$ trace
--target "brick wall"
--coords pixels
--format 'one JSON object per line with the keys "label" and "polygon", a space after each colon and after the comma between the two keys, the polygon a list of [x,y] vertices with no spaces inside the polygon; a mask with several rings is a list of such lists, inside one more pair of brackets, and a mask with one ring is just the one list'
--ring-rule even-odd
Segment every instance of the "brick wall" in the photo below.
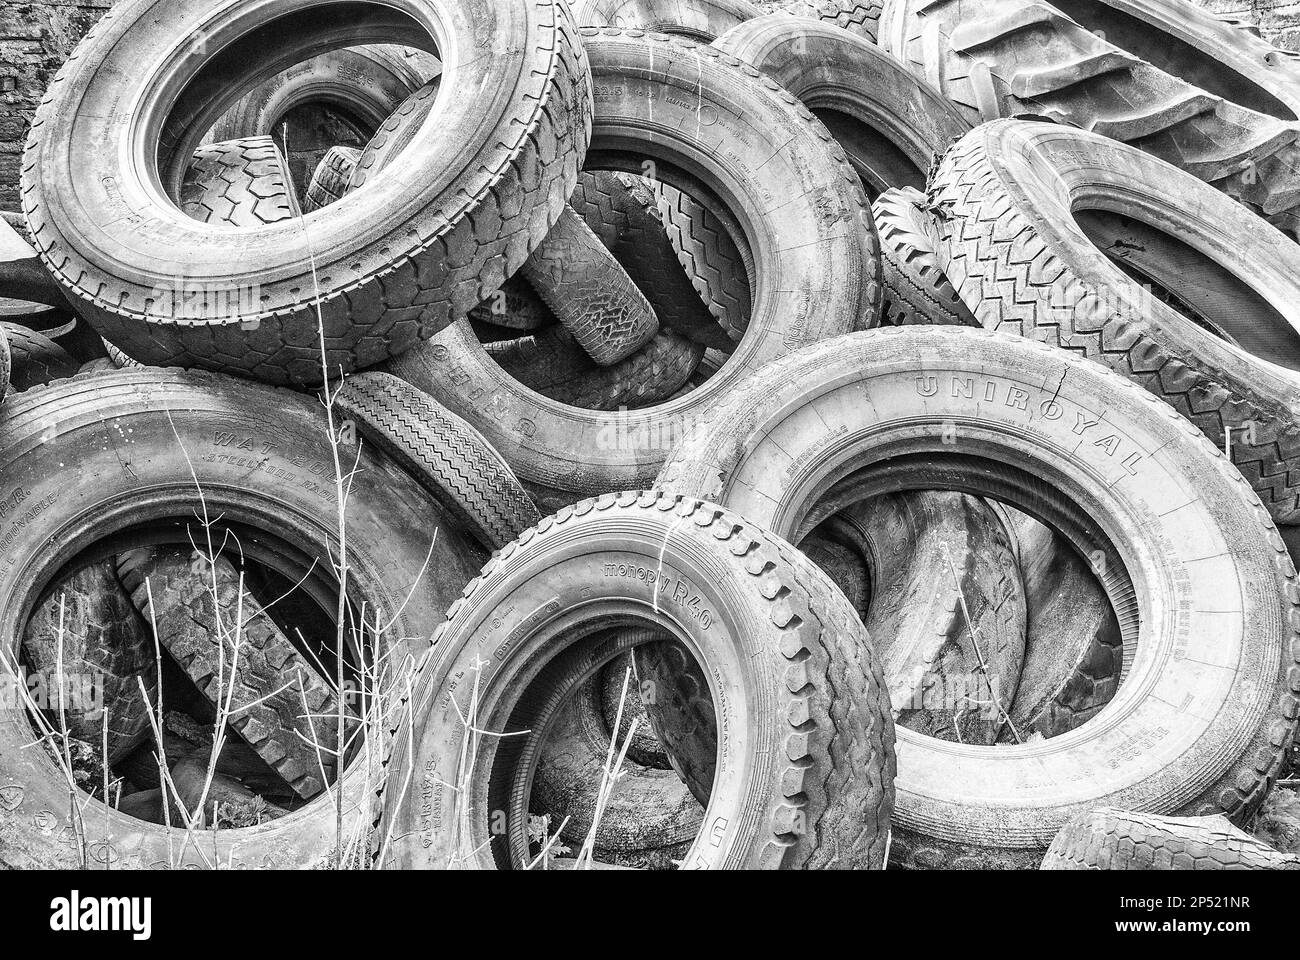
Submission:
{"label": "brick wall", "polygon": [[46,87],[75,44],[111,4],[111,0],[46,0],[28,3],[4,1],[0,5],[0,210],[18,210],[17,185],[21,151],[33,112]]}

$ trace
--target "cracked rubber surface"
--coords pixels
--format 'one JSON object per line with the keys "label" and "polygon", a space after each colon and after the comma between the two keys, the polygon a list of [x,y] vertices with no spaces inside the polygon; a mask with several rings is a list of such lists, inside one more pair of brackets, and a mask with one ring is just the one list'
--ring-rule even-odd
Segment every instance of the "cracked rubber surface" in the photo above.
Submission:
{"label": "cracked rubber surface", "polygon": [[1082,815],[1063,827],[1049,848],[1040,867],[1044,870],[1300,870],[1300,857],[1283,854],[1232,825],[1224,816],[1174,818],[1101,807]]}

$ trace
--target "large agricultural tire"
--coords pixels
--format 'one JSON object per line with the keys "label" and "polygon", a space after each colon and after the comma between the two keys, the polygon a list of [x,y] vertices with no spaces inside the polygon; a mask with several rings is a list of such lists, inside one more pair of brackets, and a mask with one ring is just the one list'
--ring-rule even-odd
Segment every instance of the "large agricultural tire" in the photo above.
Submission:
{"label": "large agricultural tire", "polygon": [[219,141],[276,133],[287,115],[296,108],[309,103],[327,104],[361,126],[360,133],[368,137],[393,113],[408,96],[430,79],[420,68],[429,66],[405,55],[399,48],[388,45],[369,45],[328,51],[282,72],[245,94],[213,127],[212,140]]}
{"label": "large agricultural tire", "polygon": [[882,257],[882,276],[885,292],[884,323],[890,325],[931,324],[976,326],[978,322],[940,268],[927,222],[928,214],[923,208],[927,198],[919,190],[905,187],[887,190],[878,196],[873,205],[873,214],[881,241]]}
{"label": "large agricultural tire", "polygon": [[[325,601],[337,601],[337,584],[330,588],[330,558],[338,559],[333,479],[323,413],[315,398],[204,372],[148,369],[85,374],[13,396],[0,409],[0,437],[5,447],[0,473],[7,523],[0,544],[11,562],[0,573],[2,634],[13,647],[39,595],[73,556],[92,549],[107,557],[136,546],[203,542],[195,515],[201,490],[220,544],[224,529],[237,533],[246,557],[294,577]],[[347,548],[349,595],[370,623],[390,624],[377,641],[376,654],[395,667],[424,651],[430,633],[481,562],[485,552],[444,523],[442,508],[395,464],[371,450],[363,450],[349,496]],[[335,845],[335,806],[323,796],[271,825],[204,835],[201,847],[164,827],[125,817],[87,799],[84,819],[90,866],[117,869],[168,865],[288,867],[319,865]],[[0,714],[1,799],[0,862],[9,867],[77,867],[80,859],[67,817],[68,791],[53,761],[41,749],[22,749],[34,736],[22,707],[6,706]],[[341,779],[348,831],[365,823],[369,774],[360,760]],[[68,484],[67,464],[75,464],[80,483]]]}
{"label": "large agricultural tire", "polygon": [[[1091,17],[1108,8],[1097,0],[1075,0],[1061,6],[1035,0],[899,0],[887,8],[879,42],[898,59],[954,102],[972,124],[999,118],[1033,116],[1067,124],[1130,143],[1210,183],[1294,234],[1300,226],[1300,124],[1239,104],[1195,85],[1203,76],[1190,66],[1212,63],[1209,69],[1226,78],[1231,72],[1214,63],[1217,57],[1161,37],[1154,31],[1093,27]],[[1166,70],[1143,59],[1143,55],[1157,55]],[[1068,17],[1066,11],[1090,16],[1080,22]],[[1138,49],[1127,48],[1125,42],[1140,38]],[[1189,12],[1179,3],[1176,17]]]}
{"label": "large agricultural tire", "polygon": [[1041,862],[1042,870],[1300,870],[1300,856],[1281,853],[1236,827],[1221,815],[1200,817],[1167,817],[1103,807],[1081,815],[1062,828]]}
{"label": "large agricultural tire", "polygon": [[341,414],[355,421],[359,433],[416,477],[462,523],[469,534],[495,550],[512,541],[540,519],[537,509],[507,464],[476,430],[406,382],[385,373],[368,372],[349,378],[337,393],[336,404]]}
{"label": "large agricultural tire", "polygon": [[[455,859],[470,866],[518,866],[528,861],[527,800],[537,749],[547,731],[534,725],[554,693],[586,679],[626,651],[631,630],[608,631],[610,617],[668,631],[705,664],[720,729],[745,734],[719,737],[717,772],[702,820],[703,827],[683,859],[686,868],[882,867],[892,806],[893,734],[878,666],[857,616],[826,576],[790,545],[712,504],[660,494],[629,492],[585,500],[551,517],[492,559],[441,628],[408,706],[412,729],[400,721],[390,753],[383,817],[376,830],[376,859],[383,866],[441,866]],[[484,737],[463,766],[464,726],[457,712],[471,709],[479,730],[531,732],[528,737]],[[506,811],[503,835],[491,841],[494,809]],[[498,616],[510,609],[531,612],[525,621]],[[415,789],[403,795],[395,791],[413,774]]]}
{"label": "large agricultural tire", "polygon": [[[67,722],[69,736],[91,744],[101,762],[101,746],[106,738],[108,764],[114,764],[144,741],[150,730],[148,698],[156,703],[157,677],[152,633],[131,602],[110,559],[83,565],[50,585],[23,629],[22,660],[45,679],[50,698],[45,706],[54,729],[61,729],[60,711]],[[66,695],[76,688],[66,683],[64,708],[59,710],[57,675],[60,663],[65,677],[84,683],[88,677],[100,688],[90,703],[80,703]],[[100,711],[107,711],[107,724]]]}
{"label": "large agricultural tire", "polygon": [[1105,803],[1177,816],[1225,812],[1240,823],[1252,815],[1270,789],[1295,730],[1300,674],[1295,570],[1265,508],[1224,455],[1167,405],[1091,361],[1017,337],[970,328],[906,327],[855,334],[817,345],[776,363],[667,460],[661,482],[668,491],[705,496],[778,533],[789,532],[841,484],[860,490],[945,489],[1001,499],[1059,531],[1084,556],[1093,556],[1121,625],[1129,674],[1112,701],[1087,724],[1057,738],[996,747],[965,747],[901,730],[892,862],[904,865],[1001,866],[1035,864],[1059,829],[1077,814]]}
{"label": "large agricultural tire", "polygon": [[[537,725],[550,727],[533,779],[531,806],[537,814],[549,814],[552,830],[569,818],[561,834],[576,853],[591,830],[595,805],[609,754],[613,717],[602,704],[605,674],[615,674],[611,667],[627,663],[626,655],[584,683],[565,698],[558,692],[553,699],[558,716],[542,718]],[[670,869],[674,860],[681,860],[700,831],[704,810],[675,773],[665,767],[649,767],[635,760],[630,749],[600,821],[594,845],[596,860],[649,868]],[[624,670],[619,670],[613,687],[615,714],[623,687]],[[641,715],[634,736],[654,738]],[[631,703],[624,703],[624,731],[615,745],[621,749]],[[638,686],[634,678],[628,685],[629,699]],[[641,632],[657,639],[653,631]]]}
{"label": "large agricultural tire", "polygon": [[[1217,445],[1231,448],[1232,458],[1280,524],[1300,521],[1300,298],[1300,248],[1253,215],[1190,176],[1135,148],[1086,132],[1053,125],[1007,120],[985,124],[952,147],[939,165],[929,191],[939,265],[974,315],[987,328],[1011,331],[1097,360],[1168,401]],[[1162,302],[1161,291],[1169,291],[1178,307]]]}
{"label": "large agricultural tire", "polygon": [[862,36],[853,35],[832,24],[774,14],[744,23],[716,40],[714,46],[750,64],[782,84],[824,122],[841,144],[872,198],[890,187],[924,187],[933,158],[972,126],[946,99]]}
{"label": "large agricultural tire", "polygon": [[[748,381],[765,362],[828,336],[876,325],[880,306],[878,243],[866,201],[853,172],[823,126],[773,81],[717,50],[671,38],[584,29],[583,36],[599,89],[590,159],[592,167],[638,172],[649,157],[664,181],[701,179],[712,193],[729,197],[764,258],[756,272],[759,288],[746,334],[719,373],[684,397],[627,413],[590,412],[551,402],[515,382],[474,343],[455,349],[429,343],[393,360],[389,369],[416,384],[481,430],[525,481],[576,493],[595,493],[647,484],[655,477],[667,449],[700,414]],[[727,135],[749,142],[745,158],[720,165],[716,153],[717,137]],[[767,212],[778,197],[785,199],[778,225]],[[619,431],[630,443],[602,440]],[[581,465],[574,463],[573,450],[584,451]]]}
{"label": "large agricultural tire", "polygon": [[361,154],[359,149],[334,145],[322,158],[313,173],[302,202],[303,213],[310,213],[338,201],[347,193],[353,171]]}
{"label": "large agricultural tire", "polygon": [[1114,697],[1123,676],[1124,654],[1119,623],[1102,586],[1083,557],[1053,531],[1021,513],[1013,521],[1027,603],[1026,655],[1015,697],[1009,708],[1011,723],[1003,733],[1003,742],[1012,742],[1015,730],[1022,737],[1036,733],[1048,739],[1075,729],[1094,717]]}
{"label": "large agricultural tire", "polygon": [[[42,259],[101,333],[139,359],[156,364],[198,365],[281,383],[318,383],[322,378],[321,325],[329,370],[349,372],[399,353],[465,314],[519,268],[557,218],[573,186],[586,149],[591,107],[590,71],[567,6],[562,0],[457,0],[447,3],[413,0],[371,5],[363,18],[347,6],[306,0],[290,9],[248,0],[131,0],[116,6],[94,26],[56,77],[34,120],[24,157],[22,206]],[[424,124],[383,176],[315,215],[236,232],[190,221],[175,208],[186,166],[206,131],[249,87],[304,59],[343,46],[393,42],[432,50],[435,32],[443,46],[444,89],[487,91],[483,96],[448,97],[435,125]],[[155,289],[170,289],[178,275],[213,295],[253,289],[257,295],[231,315],[208,323],[159,311]],[[171,55],[197,31],[218,30],[224,43],[185,58]],[[151,143],[145,144],[144,118],[162,113]],[[137,151],[104,148],[106,144],[136,144]],[[484,58],[483,48],[511,52]],[[133,157],[158,157],[138,166]],[[158,98],[171,94],[166,112]]]}
{"label": "large agricultural tire", "polygon": [[[180,206],[185,214],[200,222],[236,228],[253,228],[300,217],[301,213],[283,156],[271,136],[255,136],[205,145],[197,149],[182,182]],[[219,304],[213,309],[220,311],[229,309],[229,304]],[[189,304],[173,305],[184,310]],[[184,296],[184,286],[178,291]]]}
{"label": "large agricultural tire", "polygon": [[650,303],[661,325],[686,337],[712,347],[728,350],[732,348],[731,340],[710,314],[680,263],[661,218],[657,199],[646,180],[631,175],[606,171],[584,171],[569,204],[613,254]]}
{"label": "large agricultural tire", "polygon": [[14,323],[0,322],[0,328],[9,346],[11,362],[10,388],[18,391],[75,375],[79,367],[77,361],[61,346],[45,335]]}
{"label": "large agricultural tire", "polygon": [[226,698],[237,708],[228,725],[275,771],[301,800],[310,800],[333,781],[335,762],[330,751],[339,749],[331,719],[338,714],[338,698],[316,668],[297,652],[291,641],[249,591],[237,566],[223,554],[209,559],[188,546],[169,549],[137,548],[118,555],[116,568],[119,579],[159,643],[215,709]]}

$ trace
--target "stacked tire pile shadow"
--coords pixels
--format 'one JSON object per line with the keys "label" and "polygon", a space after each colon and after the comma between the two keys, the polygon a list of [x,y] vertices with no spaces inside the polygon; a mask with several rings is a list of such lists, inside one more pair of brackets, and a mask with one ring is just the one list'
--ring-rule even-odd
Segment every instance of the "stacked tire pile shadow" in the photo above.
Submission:
{"label": "stacked tire pile shadow", "polygon": [[1290,550],[1300,509],[1300,60],[1182,0],[833,0],[755,5],[739,0],[477,0],[286,4],[231,0],[122,0],[93,28],[48,87],[22,157],[22,223],[2,236],[6,398],[0,408],[0,864],[10,867],[787,868],[1295,868],[1300,846],[1293,754],[1300,680],[1300,591]]}

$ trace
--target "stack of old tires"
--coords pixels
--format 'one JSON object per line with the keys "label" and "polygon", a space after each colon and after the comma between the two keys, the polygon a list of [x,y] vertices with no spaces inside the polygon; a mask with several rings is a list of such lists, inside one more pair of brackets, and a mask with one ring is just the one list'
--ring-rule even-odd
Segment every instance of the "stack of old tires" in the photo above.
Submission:
{"label": "stack of old tires", "polygon": [[[362,860],[385,867],[1002,868],[1295,867],[1261,822],[1296,801],[1284,788],[1300,707],[1300,592],[1289,547],[1300,509],[1300,61],[1184,0],[581,0],[384,0],[120,0],[50,83],[23,156],[21,225],[0,237],[7,394],[0,412],[0,598],[6,665],[91,669],[110,680],[108,703],[49,734],[56,750],[34,750],[31,699],[0,706],[0,864],[308,866]],[[97,758],[84,817],[72,816],[57,761],[72,736]],[[175,818],[221,817],[202,772],[254,820],[226,822],[197,846]],[[248,666],[228,667],[229,607]]]}

